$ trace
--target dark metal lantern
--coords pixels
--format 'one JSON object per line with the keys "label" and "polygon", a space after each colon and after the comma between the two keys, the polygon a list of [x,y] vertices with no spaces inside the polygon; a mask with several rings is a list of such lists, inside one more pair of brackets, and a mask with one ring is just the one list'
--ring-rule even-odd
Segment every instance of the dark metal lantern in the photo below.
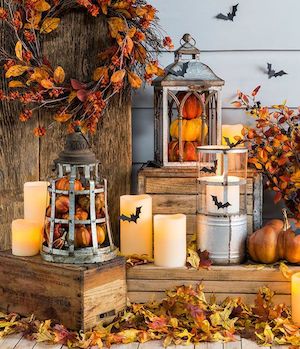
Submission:
{"label": "dark metal lantern", "polygon": [[[45,240],[42,247],[42,256],[47,262],[70,263],[76,264],[104,262],[117,256],[117,249],[114,244],[111,231],[107,202],[107,183],[106,179],[100,179],[99,172],[99,162],[91,149],[87,136],[82,133],[78,128],[75,132],[67,136],[64,150],[60,153],[58,158],[54,162],[57,174],[57,177],[50,180],[49,192],[51,201],[46,213],[46,217],[44,234]],[[102,244],[98,243],[98,231],[105,232],[105,240]],[[59,203],[62,199],[64,203],[69,205],[68,209],[63,205],[63,212]],[[62,180],[67,187],[59,187]],[[84,212],[84,219],[77,213]]]}

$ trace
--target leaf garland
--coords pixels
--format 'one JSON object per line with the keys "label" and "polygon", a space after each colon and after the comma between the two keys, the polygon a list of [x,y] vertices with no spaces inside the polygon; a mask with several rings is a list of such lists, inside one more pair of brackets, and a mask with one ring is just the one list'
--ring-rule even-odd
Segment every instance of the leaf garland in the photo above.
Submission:
{"label": "leaf garland", "polygon": [[166,292],[166,298],[159,302],[153,302],[145,304],[132,304],[115,318],[114,322],[107,326],[98,325],[91,331],[85,333],[70,331],[63,326],[50,320],[40,321],[33,316],[26,318],[22,318],[16,314],[8,314],[0,313],[0,337],[15,333],[23,333],[26,338],[40,342],[57,343],[65,345],[71,348],[90,348],[96,346],[100,348],[114,344],[125,344],[138,341],[142,343],[147,341],[160,339],[164,341],[164,347],[173,343],[176,345],[193,343],[222,341],[227,342],[236,340],[236,335],[253,340],[262,345],[283,344],[290,344],[296,347],[300,345],[300,332],[299,327],[292,323],[290,309],[283,304],[274,305],[272,301],[274,292],[263,286],[259,291],[255,299],[254,305],[248,305],[239,298],[226,298],[222,303],[216,303],[213,296],[209,302],[205,296],[201,285],[194,286],[181,286]]}
{"label": "leaf garland", "polygon": [[[34,110],[41,108],[50,108],[55,111],[53,117],[55,121],[66,124],[68,132],[74,132],[74,126],[80,125],[84,132],[95,133],[97,124],[109,102],[110,98],[117,93],[124,91],[128,84],[135,89],[140,88],[143,81],[151,81],[154,76],[165,74],[163,69],[159,65],[156,52],[164,47],[174,48],[170,37],[163,37],[159,30],[156,9],[145,0],[10,0],[4,2],[4,7],[0,7],[0,18],[4,23],[5,36],[11,38],[14,52],[7,52],[4,47],[0,48],[0,57],[7,85],[0,92],[0,100],[12,101],[17,100],[23,105],[23,110],[20,115],[20,120],[24,122],[31,118]],[[85,82],[80,82],[73,78],[66,78],[64,69],[60,66],[53,67],[41,51],[40,40],[45,36],[59,29],[61,18],[65,13],[77,7],[93,17],[106,17],[111,46],[99,53],[99,64],[90,78]],[[44,135],[47,129],[41,124],[33,133],[38,136]]]}

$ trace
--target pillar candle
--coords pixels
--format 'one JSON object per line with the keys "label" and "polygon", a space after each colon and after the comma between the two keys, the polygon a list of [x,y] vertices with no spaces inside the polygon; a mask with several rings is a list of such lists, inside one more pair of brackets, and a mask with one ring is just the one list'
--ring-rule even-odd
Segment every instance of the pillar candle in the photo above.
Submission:
{"label": "pillar candle", "polygon": [[238,136],[242,137],[242,133],[241,133],[244,126],[241,124],[235,124],[231,125],[222,125],[222,143],[223,145],[227,145],[227,144],[224,139],[224,137],[228,137],[231,143],[235,143],[237,141],[233,138],[236,136]]}
{"label": "pillar candle", "polygon": [[[239,177],[232,176],[228,176],[228,182],[230,185],[225,186],[216,184],[224,182],[224,176],[211,176],[209,177],[202,177],[199,181],[206,181],[206,205],[207,213],[218,214],[231,213],[229,214],[239,213],[240,203],[240,196]],[[213,196],[217,197],[217,201],[223,204],[227,202],[231,205],[224,208],[218,208],[213,199]],[[232,184],[236,183],[236,185],[232,185]]]}
{"label": "pillar candle", "polygon": [[153,246],[152,239],[153,241],[152,224],[152,199],[150,195],[125,195],[120,197],[120,216],[123,215],[130,217],[136,214],[136,210],[140,207],[140,212],[139,216],[135,221],[137,222],[120,219],[120,247],[122,255],[129,255],[136,254],[140,255],[144,254],[152,258],[153,254]]}
{"label": "pillar candle", "polygon": [[155,265],[169,268],[182,267],[186,265],[186,216],[183,214],[176,214],[172,215],[154,215],[154,261]]}
{"label": "pillar candle", "polygon": [[17,219],[12,222],[12,254],[18,256],[33,256],[38,254],[40,249],[41,239],[41,235],[40,224],[37,222],[24,219]]}
{"label": "pillar candle", "polygon": [[292,315],[292,319],[295,324],[300,325],[300,272],[293,274],[291,280],[291,299]]}
{"label": "pillar candle", "polygon": [[24,184],[24,218],[31,221],[35,221],[39,224],[42,230],[44,225],[45,215],[46,209],[49,204],[49,195],[47,190],[49,183],[45,181],[39,181],[35,182],[28,182]]}

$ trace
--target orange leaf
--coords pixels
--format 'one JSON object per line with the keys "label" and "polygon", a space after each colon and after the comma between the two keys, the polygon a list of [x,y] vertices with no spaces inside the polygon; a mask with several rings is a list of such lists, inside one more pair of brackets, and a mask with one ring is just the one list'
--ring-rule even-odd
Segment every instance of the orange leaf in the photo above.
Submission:
{"label": "orange leaf", "polygon": [[12,80],[14,81],[10,81],[8,84],[8,87],[13,88],[23,87],[25,86],[22,82],[17,80]]}
{"label": "orange leaf", "polygon": [[67,121],[72,118],[73,115],[72,114],[64,113],[60,113],[62,114],[58,114],[54,116],[54,120],[59,122],[63,123]]}
{"label": "orange leaf", "polygon": [[258,154],[261,159],[263,163],[266,163],[268,159],[268,154],[266,150],[264,149],[259,149],[258,152]]}
{"label": "orange leaf", "polygon": [[231,103],[234,107],[239,108],[242,106],[241,102],[237,101],[235,101]]}
{"label": "orange leaf", "polygon": [[49,79],[44,79],[40,81],[41,86],[47,89],[50,89],[54,87],[54,86],[53,82]]}
{"label": "orange leaf", "polygon": [[49,3],[44,0],[39,0],[35,2],[33,7],[34,7],[35,10],[39,12],[43,12],[48,11],[51,7]]}
{"label": "orange leaf", "polygon": [[163,76],[164,74],[164,70],[162,68],[158,67],[157,63],[156,62],[154,63],[150,63],[146,65],[146,73],[150,75],[152,75]]}
{"label": "orange leaf", "polygon": [[114,83],[118,83],[122,81],[123,81],[123,80],[125,76],[125,70],[123,69],[121,70],[119,70],[113,73],[113,75],[111,77],[111,82]]}
{"label": "orange leaf", "polygon": [[128,72],[128,79],[131,86],[133,88],[137,89],[141,87],[142,83],[142,81],[138,75],[133,72],[129,71]]}
{"label": "orange leaf", "polygon": [[19,60],[23,61],[22,50],[23,52],[22,46],[22,42],[20,40],[16,43],[15,50],[16,56]]}
{"label": "orange leaf", "polygon": [[25,72],[30,68],[27,66],[19,65],[15,65],[11,67],[10,67],[7,71],[5,75],[6,78],[15,77],[22,75]]}
{"label": "orange leaf", "polygon": [[281,192],[276,192],[275,196],[274,197],[274,203],[278,203],[282,198],[282,196]]}
{"label": "orange leaf", "polygon": [[68,99],[68,103],[71,103],[74,99],[75,98],[77,97],[77,91],[73,91],[69,94]]}
{"label": "orange leaf", "polygon": [[65,78],[65,73],[62,67],[60,66],[59,66],[55,69],[54,74],[54,81],[58,84],[60,84],[64,82]]}
{"label": "orange leaf", "polygon": [[45,69],[37,67],[38,68],[34,68],[34,72],[31,74],[30,78],[27,83],[28,84],[30,84],[31,81],[34,81],[39,82],[44,79],[48,79],[49,78],[49,74]]}
{"label": "orange leaf", "polygon": [[126,36],[126,56],[128,57],[131,53],[133,49],[134,45],[133,40],[128,36]]}
{"label": "orange leaf", "polygon": [[112,17],[108,19],[108,22],[111,36],[114,38],[116,38],[118,33],[120,32],[124,32],[126,30],[126,26],[124,20],[118,17]]}
{"label": "orange leaf", "polygon": [[25,23],[24,28],[27,29],[38,29],[38,26],[41,20],[42,16],[41,12],[36,12],[35,15],[29,18],[28,23]]}
{"label": "orange leaf", "polygon": [[100,81],[98,80],[102,79],[102,82],[105,83],[109,81],[108,70],[108,68],[103,66],[101,67],[96,68],[93,74],[93,80],[96,81]]}
{"label": "orange leaf", "polygon": [[40,31],[41,34],[46,34],[51,32],[57,28],[60,22],[60,18],[46,18],[43,22]]}
{"label": "orange leaf", "polygon": [[261,87],[260,85],[258,86],[252,91],[252,95],[253,97],[256,96]]}

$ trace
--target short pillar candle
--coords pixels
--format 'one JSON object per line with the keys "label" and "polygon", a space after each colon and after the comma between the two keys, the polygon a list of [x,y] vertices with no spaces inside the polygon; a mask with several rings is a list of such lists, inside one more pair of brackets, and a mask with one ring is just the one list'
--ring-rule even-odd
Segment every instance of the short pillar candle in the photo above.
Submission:
{"label": "short pillar candle", "polygon": [[127,256],[133,254],[146,255],[152,258],[153,254],[153,235],[152,212],[152,197],[146,194],[144,195],[124,195],[120,197],[120,249],[122,254]]}
{"label": "short pillar candle", "polygon": [[24,219],[17,219],[12,222],[12,254],[18,256],[33,256],[39,254],[41,241],[41,231],[40,224],[37,222]]}
{"label": "short pillar candle", "polygon": [[292,319],[295,324],[300,325],[300,272],[293,274],[291,280],[291,299],[292,315]]}
{"label": "short pillar candle", "polygon": [[186,216],[183,214],[176,214],[172,215],[154,215],[154,261],[155,265],[163,267],[171,268],[182,267],[186,265]]}

